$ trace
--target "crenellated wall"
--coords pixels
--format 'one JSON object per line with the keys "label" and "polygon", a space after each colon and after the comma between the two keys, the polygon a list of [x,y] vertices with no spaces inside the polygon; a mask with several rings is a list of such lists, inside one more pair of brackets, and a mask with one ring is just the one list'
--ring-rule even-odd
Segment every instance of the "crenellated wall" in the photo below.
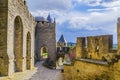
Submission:
{"label": "crenellated wall", "polygon": [[108,63],[100,61],[86,60],[82,60],[82,59],[80,60],[76,60],[73,65],[64,64],[64,74],[63,72],[64,76],[64,80],[120,80],[120,74],[119,70],[120,72],[120,66],[119,68],[120,64],[120,60],[117,62],[111,65],[108,64]]}
{"label": "crenellated wall", "polygon": [[[77,38],[76,51],[76,58],[84,58],[99,59],[103,59],[101,58],[105,56],[106,55],[108,54],[106,53],[111,53],[113,44],[113,36],[111,35],[103,35],[99,36],[90,36],[86,38],[85,37],[81,37]],[[115,53],[118,51],[114,52]]]}

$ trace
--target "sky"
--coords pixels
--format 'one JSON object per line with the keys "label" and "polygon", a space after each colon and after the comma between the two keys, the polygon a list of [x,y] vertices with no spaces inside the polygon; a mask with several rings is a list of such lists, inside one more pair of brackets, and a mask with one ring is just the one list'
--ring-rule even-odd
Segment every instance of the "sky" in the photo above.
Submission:
{"label": "sky", "polygon": [[76,38],[79,37],[85,37],[89,36],[102,35],[111,34],[113,35],[114,43],[117,43],[117,20],[119,16],[120,18],[120,0],[26,0],[27,2],[28,7],[30,11],[33,16],[42,16],[46,18],[50,12],[52,18],[54,19],[55,17],[56,21],[56,36],[57,40],[59,39],[62,34],[63,34],[67,42],[76,42]]}

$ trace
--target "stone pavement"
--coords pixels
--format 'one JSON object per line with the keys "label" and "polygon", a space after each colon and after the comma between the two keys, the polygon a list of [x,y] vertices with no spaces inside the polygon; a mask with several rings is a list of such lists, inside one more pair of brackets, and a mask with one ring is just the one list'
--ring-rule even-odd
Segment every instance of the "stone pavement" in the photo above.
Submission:
{"label": "stone pavement", "polygon": [[36,67],[34,70],[26,70],[28,71],[14,73],[13,75],[9,77],[10,76],[5,77],[4,75],[4,77],[0,77],[0,80],[28,80],[32,77],[33,73],[34,75],[37,71]]}
{"label": "stone pavement", "polygon": [[32,77],[32,78],[29,79],[31,80],[63,80],[63,76],[60,70],[53,70],[46,68],[41,65],[41,63],[37,63],[36,65],[38,68],[37,67],[37,71]]}
{"label": "stone pavement", "polygon": [[52,70],[42,66],[42,62],[40,62],[36,63],[35,67],[36,66],[34,70],[29,71],[29,70],[24,72],[16,73],[15,73],[14,77],[10,78],[9,77],[5,77],[1,78],[0,76],[0,80],[63,80],[63,76],[60,70]]}

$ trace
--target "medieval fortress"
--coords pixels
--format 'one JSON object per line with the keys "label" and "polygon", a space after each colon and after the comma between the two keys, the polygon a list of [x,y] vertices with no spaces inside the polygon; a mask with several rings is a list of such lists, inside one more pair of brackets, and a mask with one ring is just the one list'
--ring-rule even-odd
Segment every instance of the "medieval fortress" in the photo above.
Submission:
{"label": "medieval fortress", "polygon": [[[37,59],[39,60],[41,57],[40,53],[42,47],[47,47],[48,51],[48,53],[52,53],[50,54],[48,54],[49,60],[53,62],[53,64],[55,63],[56,53],[55,55],[56,49],[56,44],[55,21],[52,21],[49,14],[48,17],[46,20],[43,18],[36,18],[36,22],[35,20],[28,10],[28,8],[26,4],[26,1],[22,0],[0,0],[0,38],[0,76],[4,76],[11,75],[16,72],[22,72],[20,71],[30,70],[34,68],[34,60]],[[35,48],[36,46],[36,50]],[[40,54],[37,54],[38,53]]]}
{"label": "medieval fortress", "polygon": [[[21,72],[34,69],[34,65],[36,61],[39,61],[43,59],[42,52],[48,53],[48,62],[49,62],[51,66],[55,67],[56,65],[57,55],[57,51],[60,52],[62,51],[56,49],[64,49],[63,53],[64,55],[64,52],[68,51],[71,53],[75,54],[75,58],[71,60],[71,64],[64,64],[64,68],[63,72],[65,80],[120,80],[120,51],[120,19],[118,19],[117,26],[118,45],[118,49],[113,49],[113,36],[111,35],[92,36],[86,37],[78,37],[77,39],[76,46],[70,50],[67,46],[66,42],[62,35],[61,37],[57,44],[56,43],[56,24],[55,20],[52,19],[49,14],[47,18],[41,17],[33,17],[28,10],[28,8],[25,0],[0,0],[0,76],[10,76],[17,72]],[[58,48],[57,47],[58,44]]]}

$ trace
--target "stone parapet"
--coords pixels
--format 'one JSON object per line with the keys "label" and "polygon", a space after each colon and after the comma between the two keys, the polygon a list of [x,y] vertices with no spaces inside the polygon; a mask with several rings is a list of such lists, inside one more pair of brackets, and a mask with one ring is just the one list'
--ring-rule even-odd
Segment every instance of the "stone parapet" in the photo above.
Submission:
{"label": "stone parapet", "polygon": [[104,80],[102,79],[107,80],[119,80],[120,78],[119,74],[120,75],[119,71],[120,71],[119,67],[120,63],[120,60],[117,62],[113,64],[108,64],[107,62],[95,60],[82,59],[78,59],[74,61],[74,64],[64,64],[64,71],[63,76],[64,74],[64,80]]}

